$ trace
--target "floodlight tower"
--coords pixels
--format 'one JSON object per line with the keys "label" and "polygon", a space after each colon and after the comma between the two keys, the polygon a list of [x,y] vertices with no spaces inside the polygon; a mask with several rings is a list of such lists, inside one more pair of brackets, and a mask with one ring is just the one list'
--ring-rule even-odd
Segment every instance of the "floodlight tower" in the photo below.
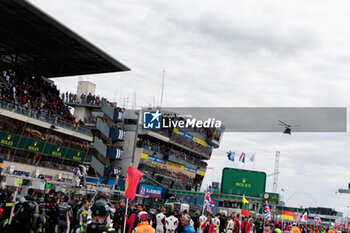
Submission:
{"label": "floodlight tower", "polygon": [[276,151],[275,162],[274,176],[273,185],[273,192],[275,193],[277,192],[278,182],[279,166],[279,162],[280,152],[278,151]]}

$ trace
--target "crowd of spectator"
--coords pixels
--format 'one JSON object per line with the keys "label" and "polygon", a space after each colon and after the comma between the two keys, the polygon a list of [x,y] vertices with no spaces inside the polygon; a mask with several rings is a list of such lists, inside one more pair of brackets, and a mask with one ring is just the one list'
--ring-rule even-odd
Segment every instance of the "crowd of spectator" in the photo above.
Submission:
{"label": "crowd of spectator", "polygon": [[4,101],[13,103],[17,105],[21,105],[30,109],[36,110],[39,114],[44,111],[50,116],[57,117],[60,119],[71,122],[74,122],[74,116],[70,112],[68,108],[60,97],[60,93],[56,86],[52,83],[44,79],[39,77],[17,76],[15,72],[9,70],[5,70],[2,74],[1,78],[0,91],[0,99]]}
{"label": "crowd of spectator", "polygon": [[147,174],[152,177],[155,177],[156,180],[169,188],[174,188],[184,190],[188,190],[188,186],[192,186],[194,190],[198,186],[194,185],[194,177],[189,176],[184,173],[180,172],[171,171],[166,165],[158,164],[160,165],[151,164],[144,161],[140,161],[139,169],[143,172]]}
{"label": "crowd of spectator", "polygon": [[68,90],[66,93],[62,93],[61,96],[62,100],[65,100],[65,102],[70,103],[76,103],[94,105],[100,105],[101,103],[101,99],[99,95],[92,95],[90,92],[88,95],[84,94],[80,94],[82,95],[78,98],[77,94],[75,93],[68,93]]}
{"label": "crowd of spectator", "polygon": [[117,103],[108,101],[107,99],[98,95],[94,95],[91,93],[87,94],[89,95],[84,94],[84,93],[80,95],[80,97],[75,93],[69,92],[69,94],[68,91],[66,93],[62,93],[61,96],[62,100],[65,100],[65,102],[70,103],[86,104],[93,105],[99,105],[104,101],[110,105],[112,107],[123,111],[125,110],[117,106]]}
{"label": "crowd of spectator", "polygon": [[145,148],[164,154],[173,155],[186,161],[193,164],[198,165],[205,167],[207,166],[207,163],[193,156],[195,155],[188,153],[187,153],[174,148],[172,147],[171,149],[169,146],[163,145],[163,147],[160,143],[152,142],[148,139],[139,139],[138,144]]}
{"label": "crowd of spectator", "polygon": [[208,157],[211,155],[212,151],[212,149],[206,146],[200,144],[192,140],[178,134],[174,133],[173,133],[170,139],[173,141],[178,143],[188,148],[201,153],[208,156]]}

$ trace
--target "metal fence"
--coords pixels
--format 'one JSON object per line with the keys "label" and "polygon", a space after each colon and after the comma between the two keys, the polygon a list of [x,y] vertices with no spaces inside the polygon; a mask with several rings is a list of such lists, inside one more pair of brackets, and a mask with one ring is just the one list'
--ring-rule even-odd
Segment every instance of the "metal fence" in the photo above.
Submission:
{"label": "metal fence", "polygon": [[15,104],[0,100],[0,108],[26,116],[42,121],[46,122],[55,126],[63,127],[63,128],[81,133],[90,136],[92,136],[91,130],[85,127],[83,127],[78,124],[74,125],[73,123],[60,119],[58,118],[60,117],[54,117],[47,114],[49,113],[45,110],[37,111],[39,110],[29,108],[22,105]]}

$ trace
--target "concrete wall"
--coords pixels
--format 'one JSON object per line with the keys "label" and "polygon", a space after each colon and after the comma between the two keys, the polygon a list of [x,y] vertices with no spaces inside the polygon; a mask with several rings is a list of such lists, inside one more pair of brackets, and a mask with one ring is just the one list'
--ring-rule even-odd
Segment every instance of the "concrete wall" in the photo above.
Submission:
{"label": "concrete wall", "polygon": [[77,97],[80,101],[80,97],[83,93],[84,94],[87,96],[90,92],[93,95],[95,95],[96,84],[93,83],[89,81],[78,81],[77,92]]}
{"label": "concrete wall", "polygon": [[[125,139],[123,145],[124,152],[123,154],[123,158],[122,160],[117,162],[122,168],[122,174],[125,175],[126,175],[127,171],[127,169],[132,161],[133,152],[135,135],[136,131],[126,131]],[[134,162],[133,166],[137,168],[139,163],[140,158],[142,151],[142,147],[141,149],[136,147],[135,152]]]}

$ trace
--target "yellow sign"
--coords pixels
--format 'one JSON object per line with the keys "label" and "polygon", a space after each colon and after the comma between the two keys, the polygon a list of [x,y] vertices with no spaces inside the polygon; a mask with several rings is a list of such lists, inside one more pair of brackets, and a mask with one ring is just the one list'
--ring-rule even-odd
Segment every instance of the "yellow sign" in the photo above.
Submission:
{"label": "yellow sign", "polygon": [[23,180],[21,179],[17,179],[16,182],[18,184],[22,184],[23,182]]}
{"label": "yellow sign", "polygon": [[167,160],[167,165],[181,169],[183,169],[184,166],[183,165],[168,161]]}
{"label": "yellow sign", "polygon": [[198,138],[194,137],[193,136],[193,141],[198,143],[204,146],[207,146],[207,143],[204,141]]}
{"label": "yellow sign", "polygon": [[203,176],[205,176],[205,172],[198,170],[197,169],[197,174]]}
{"label": "yellow sign", "polygon": [[142,153],[141,158],[143,159],[147,159],[148,158],[148,154]]}

